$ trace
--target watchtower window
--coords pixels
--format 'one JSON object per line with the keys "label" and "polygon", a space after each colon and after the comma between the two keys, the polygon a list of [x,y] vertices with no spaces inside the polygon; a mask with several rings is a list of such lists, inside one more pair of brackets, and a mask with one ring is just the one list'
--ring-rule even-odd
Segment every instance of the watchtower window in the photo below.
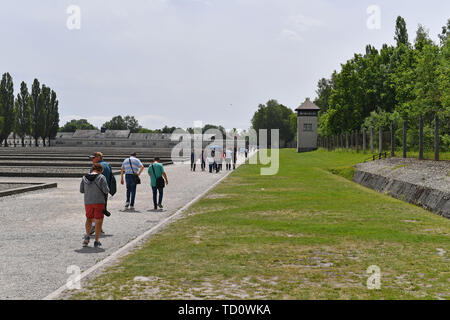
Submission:
{"label": "watchtower window", "polygon": [[304,124],[303,127],[303,131],[306,132],[311,132],[313,131],[312,124]]}

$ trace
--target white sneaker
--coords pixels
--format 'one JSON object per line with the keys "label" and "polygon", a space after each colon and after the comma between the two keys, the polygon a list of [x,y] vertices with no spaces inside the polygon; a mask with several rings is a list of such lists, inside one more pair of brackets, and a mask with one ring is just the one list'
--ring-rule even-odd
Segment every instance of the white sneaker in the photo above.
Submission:
{"label": "white sneaker", "polygon": [[134,210],[134,206],[130,206],[129,210],[130,208],[130,210]]}
{"label": "white sneaker", "polygon": [[128,209],[129,205],[129,203],[126,203],[125,205],[125,209]]}

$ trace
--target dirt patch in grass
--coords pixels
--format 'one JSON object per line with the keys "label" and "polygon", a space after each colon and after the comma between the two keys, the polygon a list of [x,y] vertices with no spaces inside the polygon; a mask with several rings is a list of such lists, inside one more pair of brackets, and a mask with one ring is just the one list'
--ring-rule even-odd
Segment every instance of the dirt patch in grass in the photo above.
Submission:
{"label": "dirt patch in grass", "polygon": [[226,211],[238,208],[237,206],[232,206],[209,204],[211,205],[196,206],[195,209],[190,210],[186,213],[184,214],[183,218],[184,218],[195,215],[208,213],[209,212],[226,212]]}
{"label": "dirt patch in grass", "polygon": [[207,195],[203,198],[206,199],[218,199],[227,198],[230,196],[226,194],[222,194],[212,193]]}

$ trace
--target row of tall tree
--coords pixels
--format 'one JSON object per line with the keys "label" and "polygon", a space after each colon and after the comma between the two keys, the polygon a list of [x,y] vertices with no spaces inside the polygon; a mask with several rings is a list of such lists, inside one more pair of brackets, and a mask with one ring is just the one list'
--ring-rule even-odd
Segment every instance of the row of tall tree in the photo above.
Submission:
{"label": "row of tall tree", "polygon": [[439,136],[443,147],[450,149],[450,18],[439,36],[439,44],[432,41],[426,28],[419,24],[414,42],[409,41],[406,22],[402,17],[397,17],[395,35],[396,44],[392,46],[384,44],[380,50],[370,45],[366,46],[365,54],[355,54],[353,58],[342,64],[340,72],[334,71],[330,79],[322,79],[318,82],[317,97],[314,102],[321,108],[319,122],[319,134],[323,136],[345,133],[364,128],[386,126],[393,121],[399,128],[404,120],[408,127],[408,142],[413,145],[416,143],[419,124],[423,120],[424,130],[432,138],[436,119],[440,119]]}
{"label": "row of tall tree", "polygon": [[59,115],[58,106],[59,102],[56,93],[52,89],[44,84],[40,85],[39,79],[34,79],[30,93],[25,82],[21,82],[20,90],[16,97],[14,95],[14,86],[12,76],[8,73],[3,73],[0,85],[0,144],[4,143],[4,147],[8,146],[8,136],[12,133],[16,136],[20,137],[22,146],[25,146],[25,136],[33,136],[37,147],[39,138],[42,138],[45,147],[45,141],[55,137],[59,127]]}

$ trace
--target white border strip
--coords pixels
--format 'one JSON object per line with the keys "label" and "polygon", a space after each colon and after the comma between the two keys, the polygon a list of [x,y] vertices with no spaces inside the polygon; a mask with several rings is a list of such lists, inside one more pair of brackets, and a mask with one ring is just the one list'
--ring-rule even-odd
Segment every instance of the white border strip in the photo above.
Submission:
{"label": "white border strip", "polygon": [[[82,279],[86,277],[93,272],[102,267],[119,256],[122,253],[130,249],[138,244],[142,240],[154,232],[159,228],[175,217],[182,213],[201,198],[212,189],[216,186],[230,174],[234,171],[230,171],[203,192],[181,208],[173,214],[162,221],[138,237],[117,250],[103,260],[88,269],[81,274],[79,279],[80,283]],[[67,289],[67,283],[59,288],[55,291],[46,296],[43,300],[51,300],[55,299],[63,292]]]}

